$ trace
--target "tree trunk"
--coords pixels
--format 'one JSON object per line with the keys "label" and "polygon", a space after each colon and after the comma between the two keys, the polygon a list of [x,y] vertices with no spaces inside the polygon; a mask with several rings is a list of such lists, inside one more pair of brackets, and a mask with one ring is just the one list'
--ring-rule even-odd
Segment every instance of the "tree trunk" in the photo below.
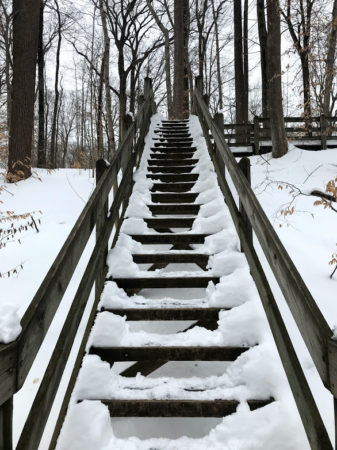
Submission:
{"label": "tree trunk", "polygon": [[168,115],[169,119],[173,119],[173,102],[172,95],[171,72],[171,67],[170,44],[170,40],[169,33],[168,29],[164,27],[152,5],[151,0],[146,0],[149,9],[152,15],[155,20],[157,25],[163,33],[165,43],[164,47],[165,53],[165,72],[167,97]]}
{"label": "tree trunk", "polygon": [[267,0],[267,11],[268,33],[267,39],[268,83],[268,92],[271,132],[272,144],[272,154],[274,158],[282,157],[288,150],[284,122],[282,99],[281,72],[281,40],[280,25],[279,0]]}
{"label": "tree trunk", "polygon": [[55,94],[53,115],[51,133],[50,159],[50,168],[56,168],[56,134],[58,109],[59,99],[59,78],[60,58],[60,54],[62,38],[61,25],[61,16],[59,8],[58,2],[59,1],[55,0],[55,3],[58,21],[58,42],[56,52],[55,82]]}
{"label": "tree trunk", "polygon": [[330,100],[335,70],[335,59],[337,36],[337,0],[334,0],[332,15],[331,28],[329,32],[328,39],[328,46],[326,62],[325,73],[324,95],[323,104],[323,113],[327,116],[331,116],[330,105]]}
{"label": "tree trunk", "polygon": [[267,33],[265,17],[265,0],[257,0],[257,12],[258,28],[260,48],[261,81],[262,87],[262,117],[269,117],[268,106],[268,88],[267,65],[267,50],[266,46],[267,40]]}
{"label": "tree trunk", "polygon": [[31,158],[34,111],[35,74],[38,45],[40,3],[36,0],[13,0],[13,76],[11,125],[9,143],[8,176],[9,181],[16,181],[27,178],[31,175]]}
{"label": "tree trunk", "polygon": [[188,62],[187,58],[188,34],[188,0],[174,0],[174,79],[174,119],[184,119],[188,117],[189,113],[189,108],[188,101],[189,97],[188,84]]}
{"label": "tree trunk", "polygon": [[45,91],[44,68],[45,65],[44,60],[43,31],[43,22],[44,6],[44,2],[45,1],[41,0],[40,7],[39,35],[38,52],[38,134],[37,163],[37,167],[42,168],[46,168],[46,158],[45,135]]}
{"label": "tree trunk", "polygon": [[223,108],[223,99],[222,78],[221,73],[220,52],[219,36],[218,19],[218,13],[215,8],[214,0],[212,0],[212,11],[214,23],[215,30],[215,34],[216,56],[217,78],[218,91],[219,103],[219,109],[222,110]]}
{"label": "tree trunk", "polygon": [[103,0],[100,0],[100,11],[103,30],[104,40],[104,78],[105,94],[106,112],[107,130],[108,128],[109,152],[108,159],[112,158],[115,151],[114,140],[114,131],[112,115],[112,105],[110,87],[110,39],[108,33],[106,12],[104,8]]}
{"label": "tree trunk", "polygon": [[[248,122],[248,104],[245,93],[246,85],[244,69],[243,44],[242,25],[242,18],[241,1],[234,1],[234,55],[235,77],[235,93],[236,115],[236,124],[243,124]],[[245,130],[240,126],[235,133],[239,135],[237,142],[244,144],[246,141]]]}

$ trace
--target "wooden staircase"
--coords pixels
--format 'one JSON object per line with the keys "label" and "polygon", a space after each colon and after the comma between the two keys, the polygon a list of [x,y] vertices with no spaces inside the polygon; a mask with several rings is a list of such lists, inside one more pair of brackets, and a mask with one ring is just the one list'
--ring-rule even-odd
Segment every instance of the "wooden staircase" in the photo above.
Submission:
{"label": "wooden staircase", "polygon": [[[220,278],[207,272],[209,255],[194,249],[192,245],[203,244],[208,235],[189,233],[201,206],[197,202],[198,193],[190,192],[199,176],[194,170],[198,161],[195,157],[196,148],[190,135],[188,121],[163,121],[156,128],[154,142],[148,162],[148,170],[147,177],[154,180],[151,197],[153,202],[148,205],[153,217],[144,219],[148,227],[155,232],[146,234],[131,234],[132,239],[141,243],[150,249],[155,248],[154,252],[135,253],[132,255],[134,263],[150,265],[148,271],[164,268],[170,264],[175,264],[174,277],[171,272],[157,275],[127,278],[108,278],[129,294],[147,292],[153,289],[169,290],[173,288],[181,290],[192,289],[205,289],[210,282],[217,284]],[[197,326],[216,331],[220,311],[231,308],[211,308],[199,306],[188,306],[177,299],[174,306],[156,306],[153,300],[145,305],[129,308],[105,309],[105,312],[126,317],[128,321],[196,321],[191,326],[176,335],[181,336],[182,344],[173,346],[151,344],[144,346],[116,346],[112,347],[92,345],[88,353],[99,356],[103,361],[113,364],[117,362],[139,361],[120,374],[125,377],[135,377],[139,371],[142,375],[148,375],[169,361],[234,361],[250,348],[246,346],[205,346],[202,342],[194,346],[183,346],[184,332]],[[207,400],[200,396],[200,392],[205,392],[208,388],[194,390],[192,385],[190,392],[194,392],[194,398],[143,399],[134,378],[133,388],[134,397],[127,400],[123,398],[99,399],[108,406],[111,416],[150,417],[221,417],[234,413],[239,403],[237,399],[219,398]],[[265,406],[274,400],[269,399],[251,399],[247,402],[251,410]],[[186,264],[194,264],[198,269],[195,276],[180,276]],[[160,245],[172,246],[169,250],[157,250]]]}

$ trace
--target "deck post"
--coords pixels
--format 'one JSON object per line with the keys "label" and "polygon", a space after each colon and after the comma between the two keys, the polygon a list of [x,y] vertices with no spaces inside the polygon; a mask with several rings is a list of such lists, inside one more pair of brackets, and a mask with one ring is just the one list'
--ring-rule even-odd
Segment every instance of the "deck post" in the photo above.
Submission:
{"label": "deck post", "polygon": [[260,148],[259,150],[260,145],[259,132],[260,128],[259,127],[259,120],[258,116],[254,116],[254,155],[258,155],[260,152]]}
{"label": "deck post", "polygon": [[[97,299],[101,294],[104,283],[105,277],[105,273],[106,259],[108,251],[108,247],[107,246],[104,252],[103,252],[98,265],[97,270],[97,276],[95,286],[95,298]],[[104,226],[108,213],[108,198],[105,202],[102,198],[99,199],[100,205],[99,212],[97,217],[96,224],[96,243],[100,238],[100,234]],[[102,159],[96,160],[96,185],[102,176],[109,166],[107,162]]]}
{"label": "deck post", "polygon": [[[248,242],[252,244],[253,242],[253,233],[251,224],[249,220],[249,218],[242,204],[241,199],[239,202],[239,210],[241,215],[242,221],[242,233],[244,233]],[[250,185],[251,183],[251,179],[250,160],[245,157],[240,160],[239,165],[244,175],[247,179]],[[242,238],[241,240],[241,252],[243,252],[244,251],[242,245]]]}
{"label": "deck post", "polygon": [[320,119],[320,125],[321,141],[321,145],[322,149],[327,149],[327,125],[326,116],[323,114],[321,114]]}
{"label": "deck post", "polygon": [[13,397],[12,397],[0,406],[0,450],[13,450],[12,434],[13,412]]}
{"label": "deck post", "polygon": [[[221,113],[216,113],[214,116],[214,121],[217,126],[221,131],[223,134],[224,132],[224,115]],[[216,145],[214,141],[214,155],[216,158]],[[225,177],[225,172],[223,173],[224,177]]]}

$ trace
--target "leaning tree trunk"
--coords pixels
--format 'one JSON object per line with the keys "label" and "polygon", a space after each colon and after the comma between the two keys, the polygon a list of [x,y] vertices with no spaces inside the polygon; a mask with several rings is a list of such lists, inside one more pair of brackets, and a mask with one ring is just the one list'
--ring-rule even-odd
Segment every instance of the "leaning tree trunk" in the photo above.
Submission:
{"label": "leaning tree trunk", "polygon": [[336,51],[337,35],[337,0],[334,0],[333,8],[332,13],[332,17],[331,28],[328,37],[328,46],[326,62],[325,73],[324,95],[323,104],[323,113],[327,116],[331,115],[330,108],[330,100],[331,94],[334,75],[335,55]]}
{"label": "leaning tree trunk", "polygon": [[184,119],[188,117],[189,113],[188,64],[187,54],[188,40],[188,10],[189,4],[188,0],[174,0],[174,102],[174,119]]}
{"label": "leaning tree trunk", "polygon": [[257,12],[258,28],[260,48],[260,58],[262,90],[262,116],[266,118],[269,117],[268,106],[268,88],[267,65],[267,50],[266,46],[267,40],[267,33],[265,17],[265,0],[257,0]]}
{"label": "leaning tree trunk", "polygon": [[274,158],[280,157],[287,153],[288,149],[284,123],[282,99],[281,70],[281,40],[280,23],[279,0],[267,0],[267,19],[268,25],[267,48],[268,92],[271,132],[272,144],[272,154]]}
{"label": "leaning tree trunk", "polygon": [[40,2],[33,0],[13,0],[13,73],[12,96],[11,124],[9,142],[8,173],[8,181],[16,181],[27,178],[31,175],[31,157],[34,110],[35,73],[38,44],[40,7]]}

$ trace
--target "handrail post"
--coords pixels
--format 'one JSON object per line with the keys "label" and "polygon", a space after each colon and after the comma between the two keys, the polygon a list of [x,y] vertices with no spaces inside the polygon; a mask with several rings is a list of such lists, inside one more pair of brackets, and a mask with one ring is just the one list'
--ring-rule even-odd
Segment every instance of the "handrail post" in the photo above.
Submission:
{"label": "handrail post", "polygon": [[320,116],[320,125],[321,141],[321,145],[322,149],[327,149],[327,128],[326,117],[324,113],[323,112]]}
{"label": "handrail post", "polygon": [[156,111],[156,105],[154,99],[153,87],[152,83],[152,79],[149,77],[145,77],[144,82],[144,93],[145,99],[149,97],[152,97],[151,106],[151,110],[153,115]]}
{"label": "handrail post", "polygon": [[254,118],[254,155],[259,155],[260,151],[260,133],[259,120],[258,116],[255,115]]}
{"label": "handrail post", "polygon": [[13,448],[12,436],[13,414],[13,397],[12,397],[0,406],[0,450],[12,450]]}
{"label": "handrail post", "polygon": [[[107,246],[102,255],[99,263],[97,269],[97,273],[98,273],[95,284],[95,297],[97,300],[101,293],[104,283],[105,277],[105,273],[106,259],[108,251],[108,247]],[[99,211],[97,216],[96,225],[96,242],[100,239],[100,235],[105,223],[108,213],[108,198],[105,202],[100,196],[99,203]],[[96,161],[96,185],[102,176],[109,166],[105,160],[101,159]]]}
{"label": "handrail post", "polygon": [[[242,233],[244,233],[247,240],[251,245],[253,242],[253,235],[252,226],[250,222],[249,218],[242,204],[241,200],[240,198],[239,205],[239,210],[241,215],[242,221]],[[250,161],[248,158],[244,157],[239,162],[239,166],[241,169],[244,175],[250,184],[251,184],[251,178]],[[242,240],[240,237],[241,245],[241,252],[243,252]]]}
{"label": "handrail post", "polygon": [[[221,113],[216,113],[214,116],[214,121],[217,126],[222,133],[224,133],[224,115]],[[214,144],[213,151],[215,158],[216,156],[216,144],[214,140]],[[223,175],[224,175],[225,178],[225,172]]]}

